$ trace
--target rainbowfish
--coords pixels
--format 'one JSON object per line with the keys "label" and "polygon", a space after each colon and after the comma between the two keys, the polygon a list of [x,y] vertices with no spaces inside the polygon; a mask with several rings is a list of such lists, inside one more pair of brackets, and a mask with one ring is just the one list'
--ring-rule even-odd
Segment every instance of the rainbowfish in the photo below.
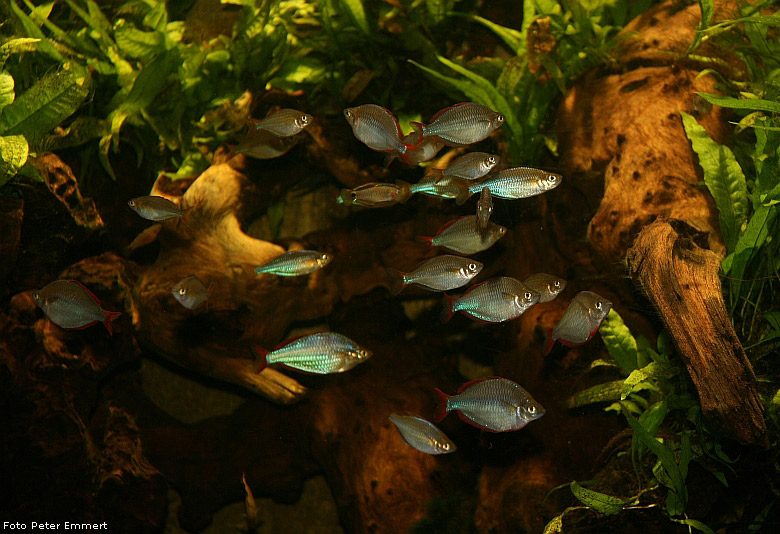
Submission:
{"label": "rainbowfish", "polygon": [[458,394],[450,396],[435,388],[440,403],[436,421],[442,421],[450,411],[457,411],[460,418],[466,423],[491,432],[502,432],[519,430],[528,423],[543,416],[547,412],[527,391],[513,381],[498,376],[466,382],[458,389]]}
{"label": "rainbowfish", "polygon": [[411,194],[408,189],[401,185],[385,183],[370,182],[359,186],[354,189],[342,189],[339,196],[337,202],[348,206],[355,205],[374,208],[381,207],[387,207],[408,200]]}
{"label": "rainbowfish", "polygon": [[426,260],[420,264],[411,272],[405,273],[392,269],[387,270],[391,280],[391,290],[392,294],[398,294],[409,284],[414,284],[437,291],[443,291],[461,287],[469,282],[482,270],[483,266],[481,262],[458,256],[450,255],[443,255]]}
{"label": "rainbowfish", "polygon": [[255,267],[255,274],[271,274],[281,276],[297,276],[309,274],[326,266],[333,258],[331,254],[308,250],[294,250],[285,253],[260,266]]}
{"label": "rainbowfish", "polygon": [[447,322],[457,310],[480,321],[495,323],[511,320],[520,316],[531,306],[537,303],[539,299],[539,294],[531,290],[521,282],[513,278],[507,277],[497,277],[473,286],[457,299],[444,294],[443,303],[444,308],[441,315],[442,322]]}
{"label": "rainbowfish", "polygon": [[403,143],[416,146],[419,150],[409,150],[404,154],[399,156],[400,160],[407,165],[414,166],[431,159],[445,146],[442,142],[435,138],[431,137],[424,139],[418,144],[414,145],[414,141],[418,134],[414,131],[402,138]]}
{"label": "rainbowfish", "polygon": [[506,234],[507,229],[500,225],[490,222],[484,231],[480,231],[477,227],[477,220],[476,215],[467,215],[449,222],[442,226],[433,237],[420,236],[418,239],[428,243],[432,246],[439,246],[463,254],[471,254],[485,250],[490,247],[497,241]]}
{"label": "rainbowfish", "polygon": [[604,318],[608,315],[612,305],[610,301],[590,291],[582,291],[575,296],[568,306],[561,319],[554,329],[546,329],[546,338],[544,350],[544,355],[548,354],[557,340],[564,345],[568,347],[575,347],[583,344],[591,339],[598,330]]}
{"label": "rainbowfish", "polygon": [[418,131],[418,141],[434,136],[447,145],[455,147],[466,146],[483,140],[502,125],[505,119],[503,115],[495,112],[484,106],[473,102],[463,102],[441,110],[434,115],[428,125],[417,122],[411,122],[412,126]]}
{"label": "rainbowfish", "polygon": [[553,275],[542,273],[537,273],[522,281],[523,283],[532,290],[540,294],[540,298],[538,303],[542,303],[549,302],[556,298],[566,287],[566,281]]}
{"label": "rainbowfish", "polygon": [[440,177],[447,177],[458,178],[470,181],[480,179],[489,173],[500,161],[501,157],[482,152],[474,152],[464,154],[456,159],[445,169],[433,169],[440,173]]}
{"label": "rainbowfish", "polygon": [[101,321],[112,335],[111,322],[121,315],[121,312],[108,311],[101,308],[99,299],[81,283],[75,280],[57,280],[39,290],[32,293],[32,298],[52,322],[65,329],[83,329]]}
{"label": "rainbowfish", "polygon": [[311,124],[313,117],[310,115],[294,109],[284,108],[271,113],[263,119],[253,122],[253,126],[258,130],[265,130],[278,137],[289,137],[295,135]]}
{"label": "rainbowfish", "polygon": [[562,182],[562,175],[538,169],[525,167],[517,167],[503,170],[477,183],[468,186],[468,192],[458,197],[455,202],[460,206],[473,194],[480,192],[485,187],[489,187],[491,194],[495,197],[512,200],[535,196],[555,188]]}
{"label": "rainbowfish", "polygon": [[467,187],[459,180],[447,177],[437,179],[434,175],[422,178],[417,184],[406,184],[411,194],[420,193],[429,196],[448,199],[453,199],[467,191]]}
{"label": "rainbowfish", "polygon": [[454,452],[457,448],[453,442],[439,429],[434,425],[428,421],[419,417],[391,414],[389,417],[390,421],[395,425],[402,438],[408,445],[421,452],[433,455],[446,454]]}
{"label": "rainbowfish", "polygon": [[198,308],[208,299],[209,291],[197,277],[193,276],[185,278],[172,287],[171,292],[174,298],[184,307],[192,310]]}
{"label": "rainbowfish", "polygon": [[403,156],[409,149],[417,150],[416,146],[401,141],[402,133],[396,117],[386,108],[373,104],[366,104],[361,106],[345,109],[344,114],[351,127],[356,138],[373,150],[383,152],[395,152]]}
{"label": "rainbowfish", "polygon": [[372,352],[364,348],[345,336],[337,333],[329,332],[321,332],[288,339],[272,351],[268,351],[258,346],[254,346],[259,356],[260,364],[257,372],[261,371],[270,364],[282,364],[289,368],[313,374],[320,374],[339,373],[349,370],[371,357]]}
{"label": "rainbowfish", "polygon": [[182,217],[189,208],[185,210],[180,209],[178,205],[171,201],[163,197],[157,196],[145,196],[135,198],[128,201],[128,206],[145,219],[155,221],[163,221],[174,218]]}
{"label": "rainbowfish", "polygon": [[241,153],[256,159],[272,159],[284,155],[290,150],[300,141],[300,137],[279,137],[270,132],[263,130],[250,129],[249,134],[231,151],[235,153]]}
{"label": "rainbowfish", "polygon": [[476,209],[477,225],[479,230],[484,230],[486,229],[491,215],[493,211],[493,206],[492,197],[488,186],[483,187]]}

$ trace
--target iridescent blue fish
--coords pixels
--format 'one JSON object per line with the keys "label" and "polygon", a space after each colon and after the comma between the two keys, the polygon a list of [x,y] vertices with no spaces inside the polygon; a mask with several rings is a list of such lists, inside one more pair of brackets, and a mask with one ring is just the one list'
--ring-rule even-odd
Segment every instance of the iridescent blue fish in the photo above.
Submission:
{"label": "iridescent blue fish", "polygon": [[465,383],[458,391],[458,394],[450,396],[435,388],[440,403],[436,421],[442,421],[449,412],[455,410],[463,421],[473,426],[492,432],[502,432],[519,430],[530,422],[543,416],[547,412],[526,390],[513,381],[497,376]]}
{"label": "iridescent blue fish", "polygon": [[468,184],[468,191],[460,195],[456,200],[456,204],[461,205],[472,195],[482,191],[483,187],[488,187],[492,195],[499,198],[512,200],[526,198],[540,194],[555,188],[562,183],[562,175],[538,169],[526,167],[518,167],[506,169],[485,178],[477,183]]}
{"label": "iridescent blue fish", "polygon": [[603,320],[609,313],[613,304],[608,300],[590,291],[582,291],[576,295],[570,303],[561,319],[554,329],[546,329],[546,340],[544,350],[545,355],[549,353],[556,341],[560,341],[564,345],[568,347],[575,347],[583,344],[590,340],[598,330]]}
{"label": "iridescent blue fish", "polygon": [[461,254],[473,254],[487,249],[506,234],[507,228],[489,221],[486,230],[479,230],[476,215],[468,215],[449,222],[442,226],[433,237],[420,236],[418,239],[428,243],[432,246],[442,247]]}
{"label": "iridescent blue fish", "polygon": [[266,350],[256,345],[254,347],[258,355],[259,363],[258,372],[262,371],[266,366],[273,364],[281,364],[288,368],[313,374],[321,374],[340,373],[351,369],[371,357],[372,352],[364,348],[345,336],[337,333],[329,332],[320,332],[313,334],[301,336],[287,340],[271,351]]}
{"label": "iridescent blue fish", "polygon": [[58,280],[31,294],[35,302],[52,322],[65,329],[83,329],[100,322],[104,324],[110,334],[112,334],[111,322],[121,315],[121,312],[108,311],[101,308],[99,299],[92,292],[79,282],[75,280]]}
{"label": "iridescent blue fish", "polygon": [[463,194],[463,191],[467,191],[467,187],[459,180],[446,177],[438,180],[434,174],[429,176],[424,177],[418,182],[414,184],[407,184],[399,180],[398,182],[406,186],[411,194],[420,193],[429,196],[448,199],[453,199]]}
{"label": "iridescent blue fish", "polygon": [[454,452],[457,448],[453,442],[439,429],[434,425],[428,421],[419,417],[391,414],[389,417],[390,421],[395,425],[402,438],[408,445],[421,452],[433,455],[446,454]]}
{"label": "iridescent blue fish", "polygon": [[442,291],[454,289],[466,285],[484,268],[481,262],[458,256],[450,255],[441,255],[424,261],[408,274],[392,269],[388,269],[388,274],[391,279],[391,290],[392,294],[398,294],[409,284],[415,284],[436,291]]}
{"label": "iridescent blue fish", "polygon": [[331,254],[310,250],[294,250],[285,253],[260,266],[255,267],[255,274],[270,274],[280,276],[297,276],[309,274],[326,266],[333,258]]}
{"label": "iridescent blue fish", "polygon": [[531,290],[521,282],[513,278],[507,277],[497,277],[475,285],[469,288],[462,296],[455,298],[445,294],[443,300],[442,322],[446,322],[458,311],[480,321],[494,323],[503,322],[517,318],[531,306],[538,302],[540,295],[536,292]]}

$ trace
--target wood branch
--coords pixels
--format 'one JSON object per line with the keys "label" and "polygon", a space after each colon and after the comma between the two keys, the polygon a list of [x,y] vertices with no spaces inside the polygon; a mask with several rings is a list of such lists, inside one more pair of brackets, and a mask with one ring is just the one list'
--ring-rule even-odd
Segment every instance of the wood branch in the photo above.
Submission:
{"label": "wood branch", "polygon": [[746,443],[768,445],[762,405],[756,390],[754,373],[734,330],[724,304],[719,276],[720,260],[716,254],[706,248],[706,236],[683,221],[662,218],[642,230],[628,254],[627,259],[631,275],[638,280],[647,296],[658,310],[678,349],[699,393],[703,414],[718,425],[724,432]]}

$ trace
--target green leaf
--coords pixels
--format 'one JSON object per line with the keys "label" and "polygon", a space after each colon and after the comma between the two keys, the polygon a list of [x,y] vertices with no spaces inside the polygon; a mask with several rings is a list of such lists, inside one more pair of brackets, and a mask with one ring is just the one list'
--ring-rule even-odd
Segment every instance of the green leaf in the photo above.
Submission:
{"label": "green leaf", "polygon": [[0,114],[2,113],[2,109],[13,102],[15,98],[15,90],[14,92],[15,83],[13,77],[6,72],[0,72]]}
{"label": "green leaf", "polygon": [[703,30],[709,27],[713,15],[714,9],[714,4],[713,0],[700,0],[701,18],[701,22],[699,26],[699,29]]}
{"label": "green leaf", "polygon": [[491,30],[509,46],[516,55],[522,55],[525,51],[525,37],[521,32],[514,29],[502,26],[482,17],[475,15],[468,15],[468,18],[485,26]]}
{"label": "green leaf", "polygon": [[46,75],[12,103],[5,107],[0,115],[0,132],[4,135],[24,135],[29,143],[33,143],[51,130],[76,111],[89,94],[89,77],[66,70],[61,71]]}
{"label": "green leaf", "polygon": [[700,165],[704,172],[704,181],[713,197],[719,212],[719,217],[721,229],[728,251],[733,252],[735,248],[742,225],[747,221],[748,205],[748,198],[745,177],[731,150],[714,142],[707,134],[704,128],[691,115],[680,111],[687,136],[691,141],[693,149],[698,155]]}
{"label": "green leaf", "polygon": [[173,52],[168,51],[159,55],[145,66],[138,74],[127,97],[119,106],[123,113],[131,115],[150,105],[169,81],[171,75],[177,68],[179,55]]}
{"label": "green leaf", "polygon": [[156,32],[144,32],[121,20],[116,23],[114,34],[114,38],[119,49],[124,55],[132,58],[144,60],[150,60],[156,55],[164,50],[164,37],[162,33]]}
{"label": "green leaf", "polygon": [[706,534],[716,534],[713,530],[705,524],[700,521],[693,519],[679,519],[669,518],[674,522],[688,526],[705,533]]}
{"label": "green leaf", "polygon": [[776,113],[780,113],[780,102],[761,99],[744,98],[740,99],[723,95],[699,92],[697,94],[713,105],[729,108],[747,110],[758,110]]}
{"label": "green leaf", "polygon": [[621,512],[626,502],[618,498],[581,487],[578,483],[573,481],[569,484],[573,495],[585,505],[605,515],[615,515]]}
{"label": "green leaf", "polygon": [[613,400],[618,400],[623,386],[623,380],[618,380],[599,384],[579,392],[571,397],[567,401],[567,408],[573,408],[593,403]]}
{"label": "green leaf", "polygon": [[612,308],[608,315],[603,321],[599,331],[603,341],[609,353],[616,361],[625,374],[637,369],[637,345],[636,341],[618,313]]}
{"label": "green leaf", "polygon": [[356,25],[364,34],[368,35],[370,32],[368,21],[361,0],[341,0],[341,2],[347,10]]}
{"label": "green leaf", "polygon": [[736,299],[740,294],[743,276],[750,261],[765,243],[769,235],[773,234],[774,223],[777,213],[777,207],[760,205],[748,222],[747,227],[736,243],[735,250],[724,259],[722,263],[723,270],[729,277],[728,281],[731,288],[731,295]]}
{"label": "green leaf", "polygon": [[2,46],[0,46],[0,70],[4,67],[6,61],[11,54],[32,51],[37,51],[38,45],[41,41],[41,39],[33,38],[16,38],[14,39],[10,39],[4,42]]}
{"label": "green leaf", "polygon": [[624,400],[638,384],[657,374],[656,362],[652,362],[645,367],[640,369],[636,369],[631,372],[624,382],[621,391],[620,400]]}
{"label": "green leaf", "polygon": [[24,11],[19,8],[15,0],[9,0],[11,9],[17,17],[22,25],[26,34],[31,38],[40,39],[39,50],[58,62],[64,61],[64,57],[56,48],[45,36],[41,30]]}
{"label": "green leaf", "polygon": [[0,187],[4,184],[18,173],[20,168],[27,162],[29,151],[27,140],[21,135],[14,135],[10,136],[0,136]]}

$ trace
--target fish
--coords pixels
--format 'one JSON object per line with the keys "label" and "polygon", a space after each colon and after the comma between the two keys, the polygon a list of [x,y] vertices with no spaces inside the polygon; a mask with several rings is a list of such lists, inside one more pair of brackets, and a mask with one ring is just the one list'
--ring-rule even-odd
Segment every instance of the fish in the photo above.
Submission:
{"label": "fish", "polygon": [[312,123],[313,117],[306,113],[293,109],[287,108],[283,108],[269,114],[263,119],[253,122],[253,125],[256,130],[265,130],[278,137],[289,137],[297,134]]}
{"label": "fish", "polygon": [[566,288],[566,281],[556,276],[543,273],[537,273],[522,281],[523,283],[532,290],[540,294],[540,298],[538,303],[543,303],[552,301]]}
{"label": "fish", "polygon": [[271,351],[266,350],[256,345],[254,347],[259,357],[258,373],[271,364],[281,364],[288,368],[313,374],[327,374],[344,372],[369,359],[372,355],[371,351],[362,347],[342,334],[330,332],[319,332],[313,334],[295,337],[287,340]]}
{"label": "fish", "polygon": [[431,160],[445,145],[435,137],[431,137],[424,139],[418,144],[414,145],[414,141],[417,136],[417,132],[411,132],[402,138],[402,142],[411,145],[416,146],[419,150],[409,150],[404,154],[399,156],[399,160],[408,165],[413,166],[423,162]]}
{"label": "fish", "polygon": [[171,292],[174,298],[184,307],[191,310],[199,308],[208,298],[210,292],[196,276],[190,276],[183,279],[173,286]]}
{"label": "fish", "polygon": [[575,296],[568,306],[562,317],[554,329],[546,329],[546,339],[544,349],[544,355],[549,354],[556,340],[568,347],[575,347],[583,344],[590,340],[598,330],[603,320],[609,313],[613,304],[608,300],[591,291],[582,291]]}
{"label": "fish", "polygon": [[75,280],[57,280],[32,293],[32,297],[35,302],[52,322],[64,329],[83,329],[100,322],[104,324],[110,335],[112,334],[111,322],[120,316],[122,312],[115,312],[102,309],[98,298],[82,284]]}
{"label": "fish", "polygon": [[434,246],[442,247],[461,254],[471,254],[486,250],[507,233],[506,227],[490,222],[484,231],[478,231],[476,215],[467,215],[449,222],[442,226],[433,237],[421,236],[417,238]]}
{"label": "fish", "polygon": [[463,180],[471,181],[480,179],[489,173],[500,161],[501,157],[482,152],[471,152],[463,155],[454,160],[447,168],[443,169],[436,168],[433,170],[440,174],[440,178],[447,177],[459,178]]}
{"label": "fish", "polygon": [[409,284],[413,284],[437,291],[451,290],[467,284],[482,270],[483,266],[481,262],[458,256],[450,255],[442,255],[424,261],[408,274],[392,269],[388,269],[388,273],[391,279],[391,290],[392,294],[398,294]]}
{"label": "fish", "polygon": [[300,140],[300,136],[283,137],[279,137],[265,130],[250,129],[246,137],[236,146],[232,149],[231,153],[241,153],[249,157],[257,159],[271,159],[282,156],[291,150]]}
{"label": "fish", "polygon": [[415,194],[420,193],[429,196],[448,199],[453,199],[467,192],[467,188],[462,181],[453,178],[445,177],[438,179],[433,175],[425,177],[415,184],[406,184],[411,194]]}
{"label": "fish", "polygon": [[492,197],[488,186],[483,187],[476,209],[477,223],[478,230],[482,231],[486,229],[491,215],[493,211],[493,206]]}
{"label": "fish", "polygon": [[508,321],[516,318],[523,314],[529,307],[537,303],[540,297],[539,293],[533,291],[518,280],[508,277],[496,277],[471,287],[462,295],[458,298],[453,298],[445,293],[443,299],[442,322],[446,322],[458,311],[482,322],[496,323]]}
{"label": "fish", "polygon": [[555,188],[562,183],[562,175],[538,169],[526,167],[517,167],[503,170],[477,183],[468,185],[468,190],[456,199],[456,204],[461,205],[472,195],[481,191],[485,187],[489,187],[492,196],[512,200],[535,196]]}
{"label": "fish", "polygon": [[423,139],[434,136],[446,145],[456,147],[466,146],[483,140],[502,125],[505,119],[503,115],[492,110],[480,104],[472,102],[462,102],[439,111],[432,118],[430,123],[426,125],[419,122],[411,122],[412,125],[418,133],[417,139],[419,144]]}
{"label": "fish", "polygon": [[503,432],[519,430],[530,422],[543,416],[547,411],[525,389],[513,381],[498,376],[467,382],[461,386],[456,395],[448,395],[435,388],[439,401],[439,408],[437,412],[437,421],[443,420],[450,411],[457,411],[458,416],[465,422],[473,426],[492,432]]}
{"label": "fish", "polygon": [[175,203],[163,197],[157,196],[145,196],[135,198],[128,201],[128,206],[145,219],[158,222],[183,216],[190,208],[183,210]]}
{"label": "fish", "polygon": [[396,117],[386,108],[373,104],[366,104],[361,106],[345,109],[344,114],[353,131],[356,138],[371,149],[380,152],[392,152],[402,156],[409,150],[419,150],[415,145],[401,141],[402,133]]}
{"label": "fish", "polygon": [[342,189],[336,202],[349,206],[355,205],[374,208],[383,207],[387,207],[399,203],[405,202],[411,195],[408,189],[401,185],[386,183],[369,182],[361,185],[353,189]]}
{"label": "fish", "polygon": [[277,257],[262,265],[255,267],[255,275],[270,274],[280,276],[297,276],[309,274],[318,270],[326,266],[334,258],[331,254],[310,250],[296,250],[289,251]]}
{"label": "fish", "polygon": [[426,454],[437,455],[455,452],[457,449],[456,445],[437,427],[428,421],[419,417],[404,415],[399,415],[394,413],[389,416],[390,420],[396,427],[403,440],[410,446],[417,450]]}

